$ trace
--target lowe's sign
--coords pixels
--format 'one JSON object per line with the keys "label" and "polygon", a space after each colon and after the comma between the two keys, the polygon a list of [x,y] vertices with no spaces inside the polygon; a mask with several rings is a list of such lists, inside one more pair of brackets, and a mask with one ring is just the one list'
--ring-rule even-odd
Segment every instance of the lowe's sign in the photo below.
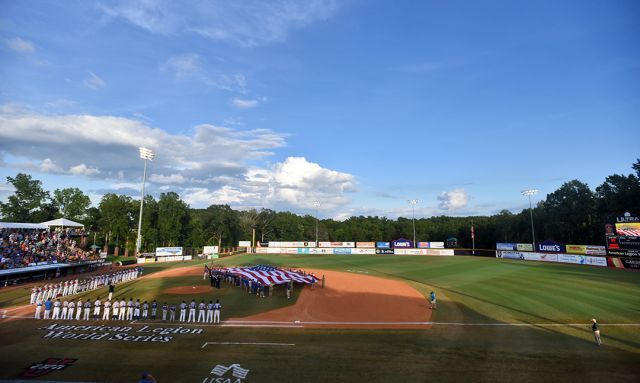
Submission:
{"label": "lowe's sign", "polygon": [[541,252],[552,253],[564,253],[565,251],[565,245],[554,241],[545,241],[543,242],[537,243],[536,246],[537,251]]}

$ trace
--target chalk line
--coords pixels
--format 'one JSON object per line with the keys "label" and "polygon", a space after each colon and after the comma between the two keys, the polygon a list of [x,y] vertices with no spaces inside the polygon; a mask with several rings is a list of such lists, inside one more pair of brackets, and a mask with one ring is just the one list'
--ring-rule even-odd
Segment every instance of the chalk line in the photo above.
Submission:
{"label": "chalk line", "polygon": [[203,349],[208,345],[240,345],[271,346],[296,346],[296,344],[290,343],[284,343],[262,342],[206,342],[202,345],[201,349]]}

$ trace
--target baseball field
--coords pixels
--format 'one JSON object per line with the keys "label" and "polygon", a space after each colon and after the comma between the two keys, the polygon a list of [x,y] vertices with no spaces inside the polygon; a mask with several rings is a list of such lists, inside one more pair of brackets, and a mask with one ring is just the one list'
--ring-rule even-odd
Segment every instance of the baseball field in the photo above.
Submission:
{"label": "baseball field", "polygon": [[[42,374],[31,379],[53,381],[136,382],[146,370],[160,382],[496,382],[636,382],[640,377],[640,273],[602,268],[473,257],[368,256],[358,255],[240,255],[212,261],[217,266],[270,265],[304,270],[324,279],[324,286],[296,286],[289,300],[282,288],[263,298],[248,294],[242,288],[223,283],[221,289],[212,288],[203,277],[203,261],[145,265],[142,278],[116,286],[115,297],[174,303],[219,299],[223,305],[221,325],[151,321],[59,321],[31,319],[35,310],[28,305],[30,284],[0,289],[0,352],[2,364],[0,379],[12,380]],[[589,323],[593,317],[599,321],[604,345],[596,347]],[[74,300],[107,296],[106,288],[76,295]],[[432,311],[426,298],[432,290],[438,294],[438,308]]]}

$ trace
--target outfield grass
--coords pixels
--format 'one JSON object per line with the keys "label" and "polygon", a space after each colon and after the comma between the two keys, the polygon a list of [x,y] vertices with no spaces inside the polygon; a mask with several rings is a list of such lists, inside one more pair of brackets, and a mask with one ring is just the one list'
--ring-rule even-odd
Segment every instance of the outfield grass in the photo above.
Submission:
{"label": "outfield grass", "polygon": [[[471,324],[534,324],[525,326],[470,326],[436,325],[426,330],[350,330],[243,328],[205,327],[200,335],[185,335],[165,344],[43,339],[44,330],[36,330],[47,322],[21,320],[0,324],[0,355],[3,362],[0,378],[15,378],[24,366],[52,356],[78,358],[76,365],[44,377],[53,380],[135,381],[138,372],[150,369],[161,382],[202,382],[216,364],[230,365],[236,363],[251,370],[245,382],[397,382],[432,381],[492,382],[499,381],[535,382],[546,381],[614,382],[637,381],[640,376],[640,327],[611,327],[610,323],[640,323],[640,273],[591,267],[466,257],[364,256],[285,256],[243,255],[214,261],[221,265],[267,264],[336,270],[354,270],[388,278],[405,280],[425,295],[434,288],[439,294],[439,308],[433,314],[431,321]],[[238,289],[223,291],[226,312],[247,309],[263,302],[279,302],[281,297],[259,299],[245,295]],[[150,283],[134,282],[129,293],[144,296],[158,294],[169,285],[203,282],[201,277],[181,277]],[[277,347],[238,345],[213,345],[202,348],[204,342],[280,342],[296,345]],[[602,323],[603,347],[594,347],[588,323],[593,316]],[[183,264],[146,266],[146,273]],[[552,326],[541,324],[585,323],[580,327]],[[6,300],[0,291],[0,301]]]}

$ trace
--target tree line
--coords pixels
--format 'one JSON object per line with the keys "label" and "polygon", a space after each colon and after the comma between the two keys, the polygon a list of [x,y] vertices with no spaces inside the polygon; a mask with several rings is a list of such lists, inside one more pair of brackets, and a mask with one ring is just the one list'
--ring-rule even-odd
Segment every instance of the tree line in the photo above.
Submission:
{"label": "tree line", "polygon": [[[145,196],[141,231],[143,251],[151,251],[158,246],[184,246],[198,249],[205,245],[236,246],[239,240],[251,240],[254,229],[257,241],[274,241],[315,240],[316,218],[310,215],[301,216],[290,212],[279,212],[269,209],[233,210],[230,206],[214,204],[204,209],[193,209],[174,192],[161,193],[157,200],[149,195]],[[33,179],[30,174],[20,173],[13,177],[7,177],[7,182],[15,188],[14,194],[0,204],[0,214],[3,221],[18,222],[40,222],[63,217],[83,223],[89,234],[88,241],[101,247],[108,245],[111,250],[132,252],[135,248],[140,201],[129,196],[111,193],[105,194],[97,206],[91,206],[90,198],[77,188],[56,189],[51,193],[43,189],[41,181]],[[613,174],[593,190],[586,184],[578,180],[568,181],[539,201],[533,209],[536,239],[540,241],[548,239],[575,244],[604,244],[604,224],[627,212],[640,216],[640,158],[632,166],[633,172],[627,175]],[[460,247],[471,247],[471,224],[475,229],[475,243],[477,248],[493,249],[496,242],[531,242],[531,228],[529,208],[515,214],[505,209],[494,215],[466,217],[437,216],[415,220],[416,238],[421,241],[443,241],[450,237],[456,237]],[[343,221],[322,218],[318,223],[318,236],[320,241],[368,241],[391,240],[403,237],[411,239],[413,235],[413,219],[402,217],[396,219],[374,216],[355,216]]]}

